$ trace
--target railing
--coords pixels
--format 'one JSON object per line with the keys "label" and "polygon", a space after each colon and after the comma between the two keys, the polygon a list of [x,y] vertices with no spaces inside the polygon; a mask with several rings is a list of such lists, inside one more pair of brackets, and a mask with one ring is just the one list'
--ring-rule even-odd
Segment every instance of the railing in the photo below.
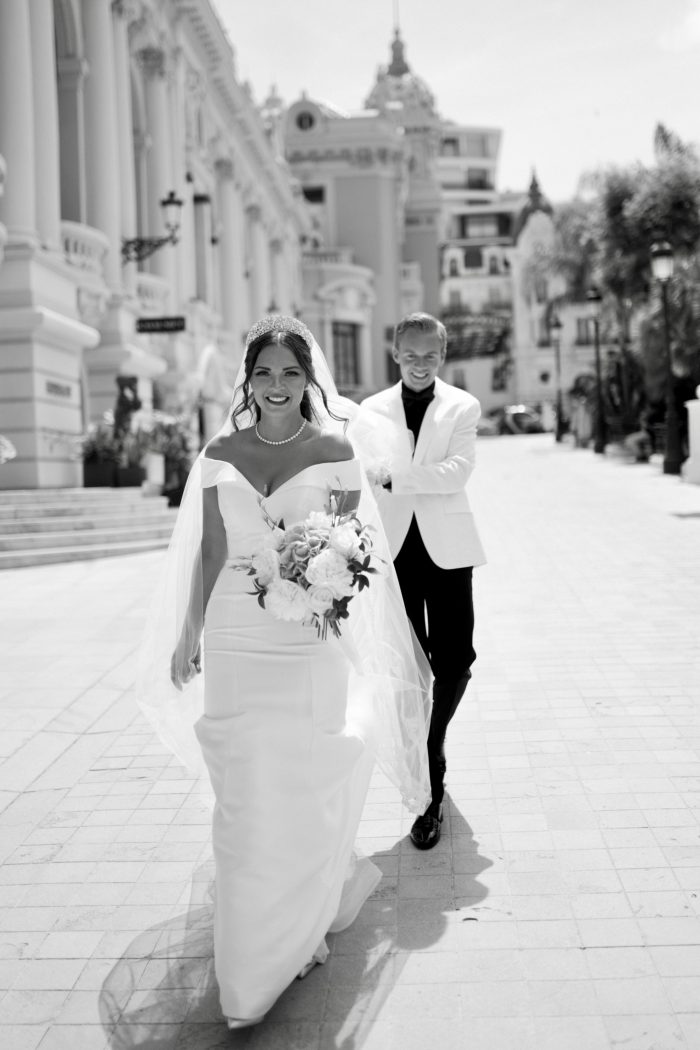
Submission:
{"label": "railing", "polygon": [[144,272],[139,272],[136,276],[136,291],[140,307],[144,313],[156,315],[162,314],[167,308],[170,289],[169,282],[162,277]]}
{"label": "railing", "polygon": [[101,278],[103,273],[103,263],[110,246],[109,240],[103,232],[87,225],[65,220],[61,222],[61,240],[66,261],[69,265],[88,273],[93,274]]}

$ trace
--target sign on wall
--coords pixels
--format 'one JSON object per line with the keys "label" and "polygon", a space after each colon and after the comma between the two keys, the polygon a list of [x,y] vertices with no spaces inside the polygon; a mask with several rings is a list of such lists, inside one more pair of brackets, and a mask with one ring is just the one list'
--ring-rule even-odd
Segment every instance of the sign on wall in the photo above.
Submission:
{"label": "sign on wall", "polygon": [[165,333],[183,331],[185,328],[185,316],[174,316],[170,317],[136,318],[136,331],[139,333]]}

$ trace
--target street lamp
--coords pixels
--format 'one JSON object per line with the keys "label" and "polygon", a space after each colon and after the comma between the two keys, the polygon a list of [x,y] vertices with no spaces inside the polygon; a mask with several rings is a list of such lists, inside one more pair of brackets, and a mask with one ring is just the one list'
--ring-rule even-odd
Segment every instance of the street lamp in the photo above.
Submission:
{"label": "street lamp", "polygon": [[555,442],[561,442],[563,437],[564,429],[561,381],[561,367],[560,346],[562,323],[559,318],[555,313],[550,321],[549,326],[550,340],[554,349],[555,361],[556,403],[556,414],[555,437]]}
{"label": "street lamp", "polygon": [[597,287],[591,287],[586,294],[587,301],[593,308],[594,341],[595,359],[596,398],[594,441],[594,452],[600,454],[605,453],[606,439],[606,431],[600,355],[599,312],[602,297]]}
{"label": "street lamp", "polygon": [[664,336],[666,375],[665,449],[663,463],[663,473],[679,475],[681,471],[682,453],[679,420],[675,396],[671,349],[667,286],[674,269],[674,258],[672,246],[666,241],[651,245],[651,267],[653,276],[661,285],[664,326]]}
{"label": "street lamp", "polygon": [[122,240],[122,259],[124,263],[134,261],[141,261],[149,257],[166,244],[176,244],[180,223],[180,211],[184,202],[176,196],[175,191],[171,190],[168,195],[160,201],[160,205],[163,210],[165,227],[168,231],[168,235],[160,238],[135,238]]}

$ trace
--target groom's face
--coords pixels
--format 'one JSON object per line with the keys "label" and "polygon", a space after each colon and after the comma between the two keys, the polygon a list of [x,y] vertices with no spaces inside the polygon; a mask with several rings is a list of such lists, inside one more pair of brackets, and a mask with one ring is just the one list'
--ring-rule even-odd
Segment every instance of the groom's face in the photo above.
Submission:
{"label": "groom's face", "polygon": [[399,366],[402,379],[406,387],[417,392],[424,390],[433,383],[445,358],[445,348],[441,346],[441,341],[437,332],[428,332],[415,329],[408,329],[401,334],[398,346],[393,349],[393,358]]}

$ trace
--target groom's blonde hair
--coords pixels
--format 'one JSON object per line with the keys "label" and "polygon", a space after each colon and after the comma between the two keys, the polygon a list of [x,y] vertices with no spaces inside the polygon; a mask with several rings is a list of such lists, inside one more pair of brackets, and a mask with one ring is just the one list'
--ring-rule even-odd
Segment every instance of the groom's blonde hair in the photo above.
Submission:
{"label": "groom's blonde hair", "polygon": [[446,349],[447,341],[447,332],[443,323],[433,316],[424,312],[414,312],[403,317],[395,327],[394,336],[394,348],[398,350],[401,336],[407,331],[412,329],[437,334],[440,341],[441,350]]}

